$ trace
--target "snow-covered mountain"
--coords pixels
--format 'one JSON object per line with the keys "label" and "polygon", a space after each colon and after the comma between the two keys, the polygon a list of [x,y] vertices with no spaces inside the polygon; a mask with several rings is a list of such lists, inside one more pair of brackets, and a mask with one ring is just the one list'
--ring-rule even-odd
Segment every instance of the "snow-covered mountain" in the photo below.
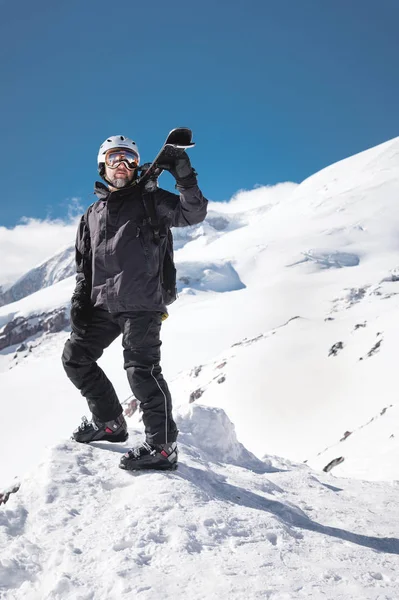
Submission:
{"label": "snow-covered mountain", "polygon": [[[51,286],[75,274],[75,265],[74,260],[75,249],[73,244],[59,252],[54,256],[29,271],[5,291],[0,291],[0,306],[10,304],[14,306],[17,301],[25,298],[43,289]],[[45,333],[62,331],[68,324],[67,306],[55,309],[51,306],[45,310],[40,307],[36,312],[18,315],[13,318],[6,310],[0,333],[0,351],[17,345],[23,352],[26,348],[25,340]],[[29,307],[31,299],[23,304]]]}
{"label": "snow-covered mountain", "polygon": [[71,245],[36,267],[30,270],[7,289],[2,291],[0,287],[0,306],[14,302],[31,294],[43,288],[48,287],[66,278],[72,276],[75,272],[74,257],[75,247]]}
{"label": "snow-covered mountain", "polygon": [[[199,226],[174,230],[180,296],[163,328],[163,366],[177,406],[193,402],[223,408],[234,423],[240,440],[256,455],[277,454],[321,469],[343,454],[344,461],[334,468],[334,474],[380,479],[379,457],[392,455],[392,462],[385,462],[384,477],[395,477],[397,456],[395,407],[396,402],[395,367],[398,319],[399,164],[399,137],[329,167],[298,185],[288,183],[241,192],[228,203],[211,203],[207,220]],[[70,433],[85,407],[79,394],[66,379],[59,360],[67,333],[67,313],[74,282],[73,275],[0,309],[0,340],[4,340],[0,360],[2,394],[15,396],[19,410],[35,428],[26,432],[33,467],[39,449]],[[118,340],[103,354],[102,363],[123,399],[131,395],[121,365],[121,352]],[[375,444],[356,443],[360,435],[348,436],[380,414],[380,422],[390,424]],[[26,464],[17,456],[1,468],[7,475],[17,473]],[[11,323],[17,330],[23,319],[34,326],[18,338],[7,337]],[[5,418],[13,418],[14,405],[5,405]],[[50,313],[57,325],[44,324]],[[0,442],[5,449],[10,441],[6,434]],[[376,428],[369,426],[370,436],[375,437]],[[32,389],[36,398],[32,407]]]}
{"label": "snow-covered mountain", "polygon": [[111,378],[129,416],[130,438],[125,444],[82,446],[67,440],[86,409],[84,401],[66,377],[59,358],[68,335],[68,310],[75,279],[70,272],[72,256],[54,257],[35,273],[31,294],[27,283],[17,300],[0,307],[0,387],[3,424],[0,446],[0,496],[0,527],[0,597],[6,600],[111,600],[118,598],[211,599],[330,600],[391,600],[399,598],[397,514],[397,467],[399,456],[399,405],[396,399],[396,362],[399,334],[399,142],[398,138],[331,166],[298,185],[289,183],[240,192],[228,203],[211,203],[207,220],[199,226],[174,230],[180,295],[163,327],[162,368],[171,388],[179,430],[181,461],[177,472],[134,474],[118,470],[119,454],[143,436],[139,411],[130,411],[130,391],[122,365],[120,340],[107,349],[99,362]]}

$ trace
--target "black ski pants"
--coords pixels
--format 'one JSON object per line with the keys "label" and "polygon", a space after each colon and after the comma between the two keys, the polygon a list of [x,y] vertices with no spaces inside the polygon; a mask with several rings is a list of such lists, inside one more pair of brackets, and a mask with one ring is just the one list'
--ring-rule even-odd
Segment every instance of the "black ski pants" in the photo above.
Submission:
{"label": "black ski pants", "polygon": [[87,400],[92,415],[100,422],[115,420],[122,412],[122,407],[112,384],[96,361],[100,358],[104,351],[121,333],[124,358],[124,365],[132,392],[139,401],[142,409],[147,443],[160,444],[176,441],[177,435],[177,428],[172,416],[172,405],[170,392],[161,372],[160,361],[160,333],[162,318],[161,312],[144,312],[110,313],[104,309],[94,308],[93,318],[84,335],[73,332],[65,345],[62,357],[63,366],[69,378]]}

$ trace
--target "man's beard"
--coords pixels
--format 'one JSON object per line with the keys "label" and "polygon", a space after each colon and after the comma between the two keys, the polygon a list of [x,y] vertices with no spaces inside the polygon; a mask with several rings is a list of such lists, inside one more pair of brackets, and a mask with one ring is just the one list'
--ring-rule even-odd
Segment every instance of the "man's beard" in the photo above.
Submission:
{"label": "man's beard", "polygon": [[129,175],[125,175],[127,176],[110,177],[109,180],[113,187],[118,188],[122,188],[129,184],[133,179],[133,177]]}

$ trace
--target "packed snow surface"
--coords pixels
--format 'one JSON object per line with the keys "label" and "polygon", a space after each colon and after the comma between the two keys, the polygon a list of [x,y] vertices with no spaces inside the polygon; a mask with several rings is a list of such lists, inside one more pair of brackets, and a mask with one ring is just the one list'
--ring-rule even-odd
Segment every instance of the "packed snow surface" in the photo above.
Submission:
{"label": "packed snow surface", "polygon": [[[130,473],[118,469],[118,461],[127,444],[93,443],[90,447],[63,440],[49,450],[43,462],[24,478],[20,490],[0,513],[0,588],[3,600],[117,600],[121,598],[215,600],[269,599],[394,600],[399,589],[397,521],[397,485],[336,479],[328,475],[311,471],[308,467],[273,458],[260,460],[247,451],[237,440],[233,427],[223,410],[195,405],[179,415],[181,464],[175,473]],[[131,431],[131,442],[140,439],[136,431]]]}

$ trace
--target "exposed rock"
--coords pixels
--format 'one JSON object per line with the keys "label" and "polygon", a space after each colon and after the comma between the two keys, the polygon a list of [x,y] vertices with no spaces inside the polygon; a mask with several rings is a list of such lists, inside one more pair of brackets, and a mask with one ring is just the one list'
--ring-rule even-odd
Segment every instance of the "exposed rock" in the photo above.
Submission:
{"label": "exposed rock", "polygon": [[381,344],[383,340],[379,340],[372,348],[368,353],[369,358],[370,357],[380,349]]}
{"label": "exposed rock", "polygon": [[346,440],[352,433],[351,431],[346,431],[343,436],[340,440],[341,442]]}
{"label": "exposed rock", "polygon": [[198,389],[191,393],[189,399],[189,403],[193,403],[193,402],[201,397],[203,393],[203,389],[199,388]]}
{"label": "exposed rock", "polygon": [[[376,343],[370,350],[367,354],[367,357],[371,357],[376,353],[379,351],[383,338],[376,342]],[[363,357],[362,357],[358,360],[363,360]],[[378,334],[376,335],[380,335],[382,334]]]}
{"label": "exposed rock", "polygon": [[347,288],[343,291],[346,293],[342,296],[333,300],[333,307],[332,312],[339,312],[337,311],[348,309],[360,302],[365,298],[370,286],[366,286],[358,288]]}
{"label": "exposed rock", "polygon": [[[373,296],[374,295],[377,296],[381,296],[383,295],[381,291],[380,292],[380,288],[377,288],[371,292]],[[390,297],[389,295],[386,297]]]}
{"label": "exposed rock", "polygon": [[49,332],[54,333],[62,330],[69,325],[69,320],[65,307],[51,311],[48,313],[43,313],[32,315],[28,318],[24,317],[18,317],[9,322],[0,332],[0,351],[12,345],[22,344],[30,337],[39,333]]}
{"label": "exposed rock", "polygon": [[332,470],[331,469],[345,461],[343,456],[336,458],[329,462],[323,469],[324,472],[328,472]]}
{"label": "exposed rock", "polygon": [[391,282],[395,282],[399,281],[399,267],[394,267],[396,268],[391,269],[389,275],[383,278],[380,283]]}
{"label": "exposed rock", "polygon": [[222,376],[217,379],[217,383],[219,383],[219,384],[224,382],[226,379],[226,377],[224,376]]}
{"label": "exposed rock", "polygon": [[243,345],[249,345],[264,338],[264,334],[259,334],[259,335],[251,339],[245,338],[239,342],[234,343],[231,347],[235,347]]}
{"label": "exposed rock", "polygon": [[21,484],[17,483],[12,486],[6,490],[2,492],[0,492],[0,505],[6,503],[9,499],[10,494],[15,493],[19,490]]}
{"label": "exposed rock", "polygon": [[342,350],[344,346],[343,341],[342,343],[341,341],[334,344],[333,345],[330,349],[328,355],[329,356],[336,356],[340,350]]}
{"label": "exposed rock", "polygon": [[129,417],[133,416],[140,407],[139,402],[136,398],[134,398],[124,403],[126,407],[124,411],[124,416]]}
{"label": "exposed rock", "polygon": [[202,369],[202,365],[196,367],[191,371],[190,376],[194,377],[198,377]]}

